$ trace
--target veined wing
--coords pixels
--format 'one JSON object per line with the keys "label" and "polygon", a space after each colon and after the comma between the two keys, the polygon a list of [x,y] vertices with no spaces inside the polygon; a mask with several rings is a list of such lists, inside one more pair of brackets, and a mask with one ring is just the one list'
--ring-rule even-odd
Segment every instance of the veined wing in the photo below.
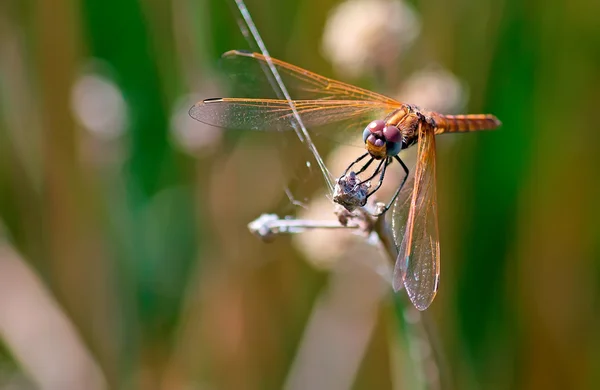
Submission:
{"label": "veined wing", "polygon": [[[198,103],[191,108],[189,112],[191,117],[201,122],[214,126],[234,129],[257,130],[291,130],[295,121],[293,112],[288,100],[261,99],[224,98],[208,99]],[[293,103],[304,124],[308,128],[317,127],[343,121],[351,121],[359,129],[373,119],[380,117],[397,107],[371,101],[335,100],[298,100]]]}
{"label": "veined wing", "polygon": [[424,310],[430,305],[434,298],[438,289],[440,269],[440,254],[437,215],[436,184],[435,135],[432,129],[420,126],[419,133],[417,159],[412,197],[399,198],[394,205],[392,220],[394,236],[398,246],[399,242],[399,252],[394,271],[393,286],[396,291],[404,285],[411,301],[417,309]]}
{"label": "veined wing", "polygon": [[[271,57],[272,62],[287,89],[306,128],[313,134],[333,139],[339,143],[364,146],[361,137],[362,131],[371,120],[383,118],[392,111],[400,107],[401,103],[383,95],[325,77]],[[208,124],[227,128],[260,130],[289,130],[295,122],[292,110],[287,100],[281,94],[268,67],[267,59],[262,54],[240,51],[230,51],[223,55],[223,69],[232,79],[234,88],[241,98],[210,99],[196,104],[190,111],[191,117]],[[336,124],[334,131],[330,131],[326,124]]]}
{"label": "veined wing", "polygon": [[[397,106],[401,104],[393,99],[378,93],[325,77],[299,67],[271,57],[272,63],[280,74],[283,82],[290,93],[292,99],[299,100],[349,100],[377,102],[388,106]],[[264,82],[272,75],[268,68],[268,62],[262,54],[243,51],[233,50],[223,54],[224,67],[238,83],[250,83],[249,88],[256,91],[256,83]],[[277,97],[283,100],[283,95]]]}

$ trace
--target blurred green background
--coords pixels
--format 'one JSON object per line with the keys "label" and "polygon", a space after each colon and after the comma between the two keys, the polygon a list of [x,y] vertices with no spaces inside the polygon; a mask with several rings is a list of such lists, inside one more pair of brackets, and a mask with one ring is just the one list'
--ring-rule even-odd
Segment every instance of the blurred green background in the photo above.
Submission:
{"label": "blurred green background", "polygon": [[[189,118],[186,110],[199,99],[229,94],[230,86],[220,72],[220,54],[228,50],[250,48],[240,32],[231,2],[215,0],[140,1],[133,0],[33,1],[0,1],[0,389],[409,389],[418,388],[495,389],[600,389],[600,167],[598,111],[600,104],[600,2],[585,0],[522,1],[248,0],[247,4],[272,56],[314,71],[443,112],[494,113],[504,122],[499,131],[438,137],[438,195],[442,259],[442,281],[439,293],[423,320],[431,335],[430,346],[421,344],[422,329],[400,293],[396,298],[369,261],[379,256],[372,248],[355,243],[351,254],[344,254],[345,240],[324,264],[315,258],[336,246],[331,241],[307,251],[314,239],[283,237],[266,246],[247,231],[246,224],[264,212],[289,211],[276,156],[264,136],[211,129]],[[359,154],[338,152],[346,165]],[[330,203],[318,210],[326,219],[331,211]]]}

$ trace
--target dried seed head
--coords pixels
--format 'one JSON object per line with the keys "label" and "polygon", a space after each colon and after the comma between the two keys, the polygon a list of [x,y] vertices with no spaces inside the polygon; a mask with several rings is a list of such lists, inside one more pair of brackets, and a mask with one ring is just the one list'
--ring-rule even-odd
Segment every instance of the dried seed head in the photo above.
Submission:
{"label": "dried seed head", "polygon": [[339,178],[336,183],[334,191],[333,200],[351,212],[357,208],[365,205],[370,184],[369,182],[361,182],[355,172],[351,171],[351,172]]}

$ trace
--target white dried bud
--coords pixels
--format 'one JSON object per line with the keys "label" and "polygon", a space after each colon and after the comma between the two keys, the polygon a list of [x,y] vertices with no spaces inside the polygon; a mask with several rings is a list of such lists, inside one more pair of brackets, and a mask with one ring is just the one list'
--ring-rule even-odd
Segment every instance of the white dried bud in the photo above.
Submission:
{"label": "white dried bud", "polygon": [[338,71],[348,76],[355,77],[368,70],[387,65],[394,62],[402,52],[413,42],[420,32],[420,21],[417,14],[409,4],[399,0],[349,0],[342,3],[332,10],[325,26],[322,44],[323,55],[330,60]]}
{"label": "white dried bud", "polygon": [[453,113],[458,111],[463,108],[467,100],[465,88],[458,78],[448,70],[440,66],[435,66],[413,73],[404,83],[397,97],[401,101],[409,102],[425,109],[442,113]]}

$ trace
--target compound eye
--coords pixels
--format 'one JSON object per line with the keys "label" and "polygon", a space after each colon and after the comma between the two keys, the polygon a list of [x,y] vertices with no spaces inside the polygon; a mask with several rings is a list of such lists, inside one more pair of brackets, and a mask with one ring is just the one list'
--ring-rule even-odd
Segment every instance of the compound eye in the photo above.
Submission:
{"label": "compound eye", "polygon": [[388,142],[386,146],[386,152],[388,156],[394,156],[399,154],[401,150],[402,144],[403,143],[397,142],[399,143],[389,142]]}
{"label": "compound eye", "polygon": [[384,130],[385,126],[385,122],[382,120],[373,120],[366,128],[372,133],[380,133]]}
{"label": "compound eye", "polygon": [[400,130],[396,127],[394,126],[386,126],[383,130],[383,135],[387,142],[399,143],[402,141],[401,136]]}
{"label": "compound eye", "polygon": [[371,132],[368,126],[363,132],[363,142],[367,143],[367,139],[371,134]]}

